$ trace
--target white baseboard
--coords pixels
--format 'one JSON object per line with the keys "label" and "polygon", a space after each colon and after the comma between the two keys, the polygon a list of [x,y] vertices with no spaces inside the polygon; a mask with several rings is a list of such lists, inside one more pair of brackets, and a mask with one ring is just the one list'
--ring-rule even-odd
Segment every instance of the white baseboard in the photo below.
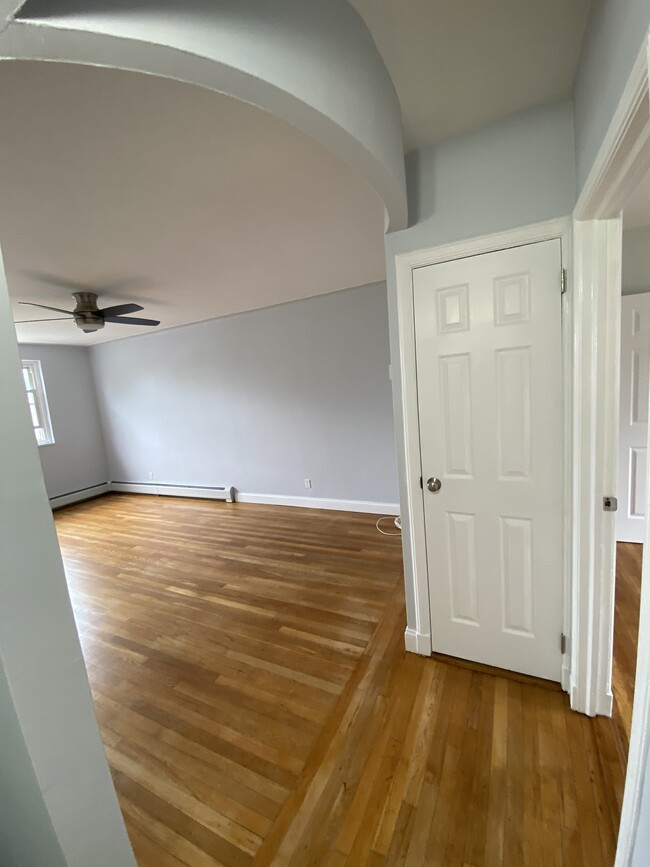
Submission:
{"label": "white baseboard", "polygon": [[565,692],[570,693],[571,691],[571,686],[570,667],[568,663],[563,663],[561,671],[561,684],[562,688]]}
{"label": "white baseboard", "polygon": [[432,648],[431,636],[427,633],[421,633],[409,628],[405,629],[405,647],[407,651],[425,656],[431,656]]}
{"label": "white baseboard", "polygon": [[306,508],[355,512],[398,516],[399,512],[399,504],[381,502],[348,500],[280,495],[275,495],[244,493],[237,492],[236,497],[237,502],[288,506]]}
{"label": "white baseboard", "polygon": [[110,487],[108,483],[104,483],[93,486],[66,494],[50,498],[50,504],[52,509],[56,509],[61,507],[93,498],[109,493]]}
{"label": "white baseboard", "polygon": [[608,690],[606,694],[598,701],[596,711],[597,715],[603,715],[601,716],[611,717],[613,712],[613,694],[611,690]]}
{"label": "white baseboard", "polygon": [[110,482],[110,490],[115,492],[134,493],[153,495],[225,500],[232,502],[234,498],[237,502],[274,505],[386,515],[399,515],[399,504],[371,501],[363,501],[267,494],[258,494],[237,492],[231,487],[211,487],[168,485],[153,483]]}
{"label": "white baseboard", "polygon": [[234,488],[230,486],[218,487],[184,486],[154,483],[140,483],[110,482],[110,491],[162,496],[183,497],[220,500],[230,502],[234,502]]}
{"label": "white baseboard", "polygon": [[583,698],[580,693],[575,684],[570,688],[570,702],[572,710],[591,716],[600,716],[611,717],[613,712],[613,693],[609,689],[604,695],[592,697]]}

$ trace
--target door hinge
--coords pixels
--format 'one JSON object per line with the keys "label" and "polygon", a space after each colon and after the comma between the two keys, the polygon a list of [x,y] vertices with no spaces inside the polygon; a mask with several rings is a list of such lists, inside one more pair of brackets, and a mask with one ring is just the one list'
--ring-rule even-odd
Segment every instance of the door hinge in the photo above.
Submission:
{"label": "door hinge", "polygon": [[566,654],[567,650],[567,639],[566,635],[562,632],[560,639],[560,645],[561,653],[562,655]]}
{"label": "door hinge", "polygon": [[561,294],[564,295],[567,290],[567,272],[565,268],[561,268]]}
{"label": "door hinge", "polygon": [[603,499],[603,507],[604,511],[612,512],[616,512],[618,507],[617,498],[613,496],[605,496]]}
{"label": "door hinge", "polygon": [[420,488],[423,489],[423,478],[421,475],[419,480],[420,486]]}

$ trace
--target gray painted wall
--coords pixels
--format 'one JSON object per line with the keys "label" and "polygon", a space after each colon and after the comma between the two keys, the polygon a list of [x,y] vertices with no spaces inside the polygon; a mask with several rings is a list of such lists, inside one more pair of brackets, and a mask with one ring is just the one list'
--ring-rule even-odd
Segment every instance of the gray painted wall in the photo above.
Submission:
{"label": "gray painted wall", "polygon": [[389,265],[394,254],[478,236],[570,214],[576,201],[575,163],[572,103],[567,101],[517,113],[503,121],[446,141],[436,146],[411,153],[407,158],[410,228],[387,235],[387,253]]}
{"label": "gray painted wall", "polygon": [[41,361],[54,435],[55,444],[38,447],[48,496],[54,497],[106,482],[108,478],[108,468],[96,396],[87,349],[83,347],[23,344],[19,347],[21,358]]}
{"label": "gray painted wall", "polygon": [[0,550],[2,554],[2,576],[0,582],[0,661],[3,671],[0,681],[0,751],[3,755],[0,778],[0,863],[5,867],[89,867],[136,867],[120,812],[94,714],[91,694],[68,594],[64,571],[26,402],[13,321],[0,254],[0,393],[3,397],[0,418],[0,446],[2,482],[0,486]]}
{"label": "gray painted wall", "polygon": [[579,189],[583,187],[611,121],[624,88],[650,26],[650,0],[593,0],[588,24],[583,43],[574,92],[576,139],[577,174]]}
{"label": "gray painted wall", "polygon": [[[409,229],[387,235],[386,247],[392,365],[397,372],[399,355],[395,277],[395,254],[443,244],[568,215],[572,212],[576,198],[575,165],[572,104],[563,102],[520,113],[484,129],[449,140],[435,147],[411,154],[407,163],[412,225]],[[400,478],[407,611],[409,626],[415,627],[414,602],[408,527],[408,515],[404,467],[404,438],[400,421],[403,417],[402,395],[399,376],[393,376],[393,397],[396,426],[395,432]]]}
{"label": "gray painted wall", "polygon": [[[153,472],[158,483],[213,486],[231,484],[244,493],[397,503],[397,488],[389,371],[389,343],[385,284],[372,285],[185,327],[98,345],[90,351],[103,423],[111,480],[146,483]],[[306,477],[314,481],[311,491],[303,486]]]}
{"label": "gray painted wall", "polygon": [[33,766],[20,727],[3,667],[0,660],[0,729],[2,740],[0,752],[0,801],[2,813],[0,820],[0,862],[6,867],[18,867],[43,863],[43,854],[47,853],[50,867],[65,867],[65,861],[41,793]]}
{"label": "gray painted wall", "polygon": [[624,295],[650,291],[650,226],[625,230],[623,234],[622,277],[622,290]]}

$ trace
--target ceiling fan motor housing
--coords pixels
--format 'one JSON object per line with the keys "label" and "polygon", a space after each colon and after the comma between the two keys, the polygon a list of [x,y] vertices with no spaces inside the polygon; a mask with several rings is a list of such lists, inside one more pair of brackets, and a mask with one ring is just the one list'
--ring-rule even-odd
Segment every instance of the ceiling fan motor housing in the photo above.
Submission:
{"label": "ceiling fan motor housing", "polygon": [[104,319],[99,314],[73,312],[74,318],[76,326],[86,332],[94,332],[100,330],[104,327],[105,323]]}
{"label": "ceiling fan motor housing", "polygon": [[77,303],[73,314],[76,326],[86,332],[94,332],[100,330],[104,327],[105,323],[103,316],[99,313],[97,303],[97,293],[83,292],[72,293]]}

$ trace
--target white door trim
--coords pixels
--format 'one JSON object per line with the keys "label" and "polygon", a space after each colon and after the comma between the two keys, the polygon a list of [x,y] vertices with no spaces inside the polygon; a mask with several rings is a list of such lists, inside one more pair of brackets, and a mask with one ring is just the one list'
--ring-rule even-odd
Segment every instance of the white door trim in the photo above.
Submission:
{"label": "white door trim", "polygon": [[[582,269],[589,269],[589,258],[596,253],[607,285],[596,292],[604,303],[617,304],[620,312],[620,268],[621,246],[602,225],[615,223],[637,182],[650,168],[650,40],[646,37],[593,168],[581,193],[575,211],[575,263]],[[631,867],[639,822],[641,801],[650,746],[650,557],[644,557],[638,653],[632,726],[615,867]],[[611,688],[614,576],[609,564],[602,563],[593,576],[602,585],[594,591],[591,607],[586,607],[580,643],[590,658],[590,665],[575,672],[576,699],[586,701],[595,709],[607,702]],[[617,388],[595,407],[592,429],[609,439],[604,456],[610,468],[616,469],[617,430],[611,431],[613,421],[617,418],[619,361],[613,358],[615,370],[609,374]],[[587,550],[590,557],[615,558],[615,542],[612,521],[611,528],[597,521]],[[614,338],[614,323],[601,341],[594,342],[592,356],[594,365],[611,355]],[[595,299],[587,291],[575,300],[580,315],[586,314]],[[576,584],[587,603],[587,573],[576,576]],[[599,445],[585,436],[582,443],[592,451],[592,460],[597,460]],[[650,551],[650,520],[646,527],[646,550]],[[646,493],[646,506],[650,505],[650,486]],[[593,248],[599,233],[599,251]]]}
{"label": "white door trim", "polygon": [[[407,504],[402,516],[402,529],[409,537],[411,556],[407,569],[413,576],[415,623],[409,622],[405,637],[407,649],[428,656],[435,650],[435,637],[431,633],[428,573],[423,501],[420,486],[421,464],[416,365],[412,273],[420,267],[547,240],[561,239],[563,266],[571,268],[571,222],[569,218],[549,221],[451,244],[400,254],[395,257],[396,275],[397,323],[399,339],[399,372],[402,394],[402,423],[405,449]],[[564,492],[565,514],[569,514],[571,499],[570,476],[567,471],[571,464],[570,392],[571,374],[571,313],[567,294],[563,299],[562,309],[563,329],[563,375],[565,386],[565,421]],[[568,544],[566,544],[564,561],[565,631],[568,632],[570,621],[567,615],[570,597]],[[569,671],[563,667],[563,685],[566,690],[569,684]],[[565,532],[565,543],[570,539]]]}
{"label": "white door trim", "polygon": [[570,695],[572,708],[589,715],[612,715],[611,683],[615,576],[615,513],[604,511],[603,497],[616,494],[619,402],[621,279],[621,219],[579,221],[574,222],[575,277],[572,295],[573,319],[573,382],[572,517],[571,616],[570,643]]}

